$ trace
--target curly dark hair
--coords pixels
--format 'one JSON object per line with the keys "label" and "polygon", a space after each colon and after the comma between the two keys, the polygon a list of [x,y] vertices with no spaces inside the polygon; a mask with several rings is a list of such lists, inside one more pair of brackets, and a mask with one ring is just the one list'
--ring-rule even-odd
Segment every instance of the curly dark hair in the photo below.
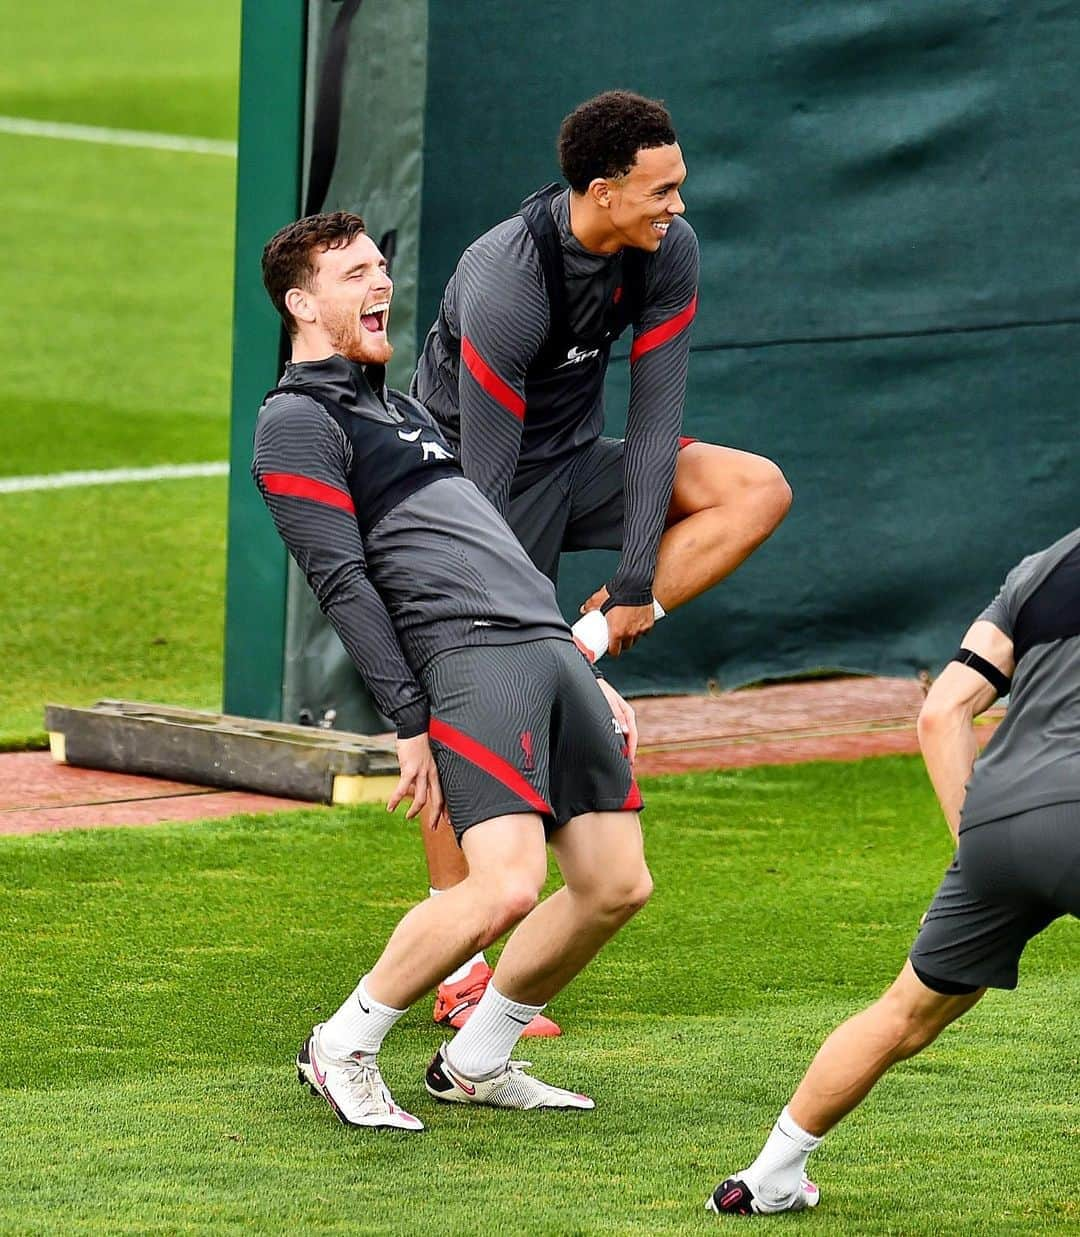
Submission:
{"label": "curly dark hair", "polygon": [[674,144],[677,140],[671,117],[663,103],[625,90],[610,90],[581,103],[562,122],[557,145],[559,160],[564,177],[575,192],[584,192],[592,180],[599,177],[616,178],[626,175],[632,168],[639,150]]}
{"label": "curly dark hair", "polygon": [[312,291],[315,272],[314,253],[347,246],[357,236],[367,231],[361,216],[347,212],[340,211],[307,216],[281,229],[271,237],[264,248],[261,261],[263,284],[291,337],[297,333],[297,323],[285,305],[285,296],[293,286]]}

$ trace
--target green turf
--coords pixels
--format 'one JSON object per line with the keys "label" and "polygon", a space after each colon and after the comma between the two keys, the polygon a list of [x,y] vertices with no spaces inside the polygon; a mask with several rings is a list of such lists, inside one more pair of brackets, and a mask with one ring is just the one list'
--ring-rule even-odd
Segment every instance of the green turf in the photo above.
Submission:
{"label": "green turf", "polygon": [[50,4],[29,5],[18,0],[0,0],[0,26],[4,31],[5,54],[0,69],[0,114],[55,121],[227,138],[235,136],[240,0],[187,0],[182,8],[140,0],[113,0],[108,4],[88,4],[79,0],[52,0]]}
{"label": "green turf", "polygon": [[17,742],[41,731],[45,702],[78,705],[106,696],[220,708],[226,479],[203,479],[0,495],[0,562],[4,584],[4,620],[0,630],[0,742]]}
{"label": "green turf", "polygon": [[[0,275],[7,353],[0,381],[1,476],[219,460],[227,457],[235,162],[228,158],[0,135],[0,210],[13,237]],[[112,694],[218,707],[224,594],[224,482],[178,482],[165,486],[0,496],[0,657],[0,749],[39,738],[43,700],[77,703]],[[1,0],[6,53],[0,69],[0,115],[227,138],[235,135],[240,4],[235,0],[196,0],[181,11],[139,0],[92,6],[68,0],[36,6]]]}
{"label": "green turf", "polygon": [[[425,1004],[408,1015],[384,1048],[383,1066],[399,1100],[429,1123],[424,1136],[346,1131],[295,1083],[289,1059],[305,1029],[336,1005],[401,912],[425,890],[413,829],[375,809],[300,812],[282,817],[0,840],[0,925],[6,942],[0,996],[4,1011],[1,1231],[87,1233],[706,1233],[741,1223],[706,1218],[701,1203],[716,1180],[750,1158],[824,1032],[875,995],[897,969],[948,855],[947,837],[917,760],[889,760],[671,778],[646,785],[648,846],[658,893],[643,913],[553,1007],[567,1031],[561,1041],[529,1044],[527,1053],[547,1076],[590,1090],[599,1103],[594,1114],[516,1114],[439,1108],[422,1093],[420,1069],[439,1041]],[[770,1222],[788,1231],[848,1234],[1022,1233],[1064,1231],[1080,1219],[1077,1199],[1078,925],[1059,923],[1031,948],[1018,994],[994,994],[922,1056],[889,1075],[867,1106],[831,1136],[813,1161],[825,1200],[816,1214]]]}
{"label": "green turf", "polygon": [[[0,381],[0,419],[5,441],[4,475],[226,458],[227,445],[232,243],[231,210],[235,164],[215,157],[54,142],[0,134],[0,157],[8,171],[0,196],[9,226],[35,243],[11,247],[3,276],[19,306],[7,324],[8,355]],[[51,199],[64,203],[42,221],[42,204]]]}

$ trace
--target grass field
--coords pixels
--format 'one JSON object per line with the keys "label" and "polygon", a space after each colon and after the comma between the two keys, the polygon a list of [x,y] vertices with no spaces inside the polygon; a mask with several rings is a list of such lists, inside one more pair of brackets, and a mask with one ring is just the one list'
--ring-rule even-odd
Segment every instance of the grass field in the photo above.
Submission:
{"label": "grass field", "polygon": [[[701,1205],[716,1180],[751,1157],[825,1031],[877,994],[897,969],[947,858],[947,839],[918,761],[884,761],[672,778],[647,786],[649,847],[658,893],[644,913],[554,1006],[567,1035],[528,1049],[542,1073],[590,1091],[599,1103],[594,1114],[516,1114],[438,1109],[421,1088],[422,1067],[440,1040],[424,1006],[409,1014],[387,1045],[383,1067],[400,1100],[429,1124],[425,1136],[347,1132],[294,1082],[290,1057],[311,1023],[331,1011],[425,881],[412,829],[374,809],[326,810],[152,829],[0,838],[0,1006],[5,1012],[0,1091],[0,1233],[693,1233],[740,1227],[706,1217]],[[227,447],[234,164],[224,157],[89,145],[0,134],[0,206],[13,239],[0,275],[9,350],[0,378],[1,476],[225,459]],[[1074,1230],[1080,1215],[1076,922],[1057,925],[1031,949],[1019,994],[995,994],[921,1058],[896,1071],[813,1160],[825,1201],[817,1214],[771,1222],[826,1234],[1032,1233]],[[0,495],[0,748],[40,738],[42,705],[118,695],[213,707],[220,701],[226,483],[206,479]],[[235,137],[239,0],[190,0],[181,12],[140,0],[31,6],[0,0],[6,50],[0,69],[0,115],[219,138]]]}
{"label": "grass field", "polygon": [[[229,158],[0,135],[0,205],[11,237],[0,285],[9,312],[5,320],[7,355],[0,381],[0,421],[5,447],[1,475],[12,476],[225,459],[227,443],[235,163]],[[223,620],[225,481],[217,479],[0,496],[1,653],[5,670],[0,691],[0,745],[17,745],[40,734],[46,699],[78,705],[104,695],[147,697],[218,707]],[[121,0],[104,8],[66,1],[35,7],[2,0],[5,55],[0,71],[0,115],[223,138],[235,137],[240,5],[196,0],[179,13],[143,0]]]}
{"label": "grass field", "polygon": [[[290,1060],[303,1033],[338,1003],[398,916],[425,891],[418,845],[410,827],[376,809],[320,811],[176,827],[0,839],[0,918],[7,956],[0,983],[4,1011],[1,1231],[85,1233],[694,1233],[745,1224],[706,1217],[701,1205],[717,1179],[749,1160],[825,1031],[878,993],[899,966],[947,858],[948,841],[918,760],[886,760],[667,778],[646,786],[648,846],[658,892],[646,910],[554,1006],[566,1035],[527,1049],[542,1073],[594,1094],[593,1114],[518,1114],[438,1108],[421,1090],[422,1067],[439,1042],[426,1001],[407,1016],[383,1049],[383,1068],[399,1100],[429,1125],[424,1135],[348,1131],[296,1084]],[[789,1231],[844,1234],[1022,1233],[1063,1231],[1079,1222],[1077,1140],[1080,1136],[1077,923],[1059,923],[1030,949],[1019,992],[994,994],[927,1052],[886,1078],[868,1105],[830,1137],[813,1162],[824,1200],[817,1213],[771,1221]]]}

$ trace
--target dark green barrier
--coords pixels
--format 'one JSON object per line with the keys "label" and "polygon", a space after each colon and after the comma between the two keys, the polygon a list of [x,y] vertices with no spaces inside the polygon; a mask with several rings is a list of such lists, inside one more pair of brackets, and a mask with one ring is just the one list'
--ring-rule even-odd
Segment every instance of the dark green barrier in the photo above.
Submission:
{"label": "dark green barrier", "polygon": [[[727,582],[669,619],[614,669],[614,681],[634,691],[697,690],[826,666],[899,674],[940,666],[1010,564],[1078,523],[1080,479],[1074,456],[1080,208],[1074,66],[1080,53],[1080,9],[1047,0],[910,0],[906,5],[832,0],[688,1],[662,11],[640,2],[512,6],[488,0],[433,0],[424,8],[367,0],[359,15],[372,34],[350,46],[354,101],[335,199],[370,215],[373,232],[400,226],[405,246],[398,291],[407,314],[396,317],[399,381],[412,344],[402,326],[424,333],[461,249],[557,172],[553,143],[561,119],[581,98],[620,85],[669,101],[691,173],[684,196],[702,244],[703,272],[686,418],[686,432],[775,457],[793,484],[796,505],[779,533]],[[337,653],[310,658],[291,699],[351,700],[354,682]],[[578,556],[564,566],[562,594],[568,614],[611,569],[601,556]],[[609,427],[618,428],[626,394],[626,360],[615,361],[609,379]],[[361,91],[368,86],[390,93],[368,119]]]}
{"label": "dark green barrier", "polygon": [[[796,504],[781,531],[728,581],[667,620],[612,673],[631,691],[696,690],[826,666],[898,674],[939,667],[1013,561],[1060,535],[1080,519],[1080,476],[1073,450],[1080,184],[1073,67],[1080,52],[1080,14],[1069,6],[921,0],[906,5],[762,0],[718,6],[696,0],[659,14],[651,6],[553,4],[537,17],[495,2],[431,5],[420,315],[428,319],[461,247],[554,173],[554,138],[561,116],[589,93],[617,84],[664,97],[674,114],[690,172],[684,197],[702,244],[703,272],[686,415],[686,432],[775,457],[793,485]],[[564,560],[561,594],[568,614],[610,572],[610,555]],[[625,363],[613,365],[608,386],[609,425],[620,425],[627,380]]]}

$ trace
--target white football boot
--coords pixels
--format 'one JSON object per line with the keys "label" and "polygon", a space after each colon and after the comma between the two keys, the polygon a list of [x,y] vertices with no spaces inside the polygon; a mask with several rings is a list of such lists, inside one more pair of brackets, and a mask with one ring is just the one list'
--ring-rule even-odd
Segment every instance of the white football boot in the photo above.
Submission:
{"label": "white football boot", "polygon": [[761,1215],[800,1211],[818,1206],[820,1195],[817,1185],[804,1176],[801,1180],[800,1187],[790,1196],[777,1202],[767,1201],[754,1193],[745,1182],[737,1178],[729,1178],[717,1186],[705,1205],[706,1209],[717,1214]]}
{"label": "white football boot", "polygon": [[312,1093],[323,1097],[342,1123],[351,1126],[373,1128],[396,1128],[420,1132],[424,1127],[420,1120],[397,1106],[383,1080],[374,1056],[357,1052],[344,1057],[333,1056],[323,1051],[319,1043],[322,1024],[318,1024],[302,1045],[296,1058],[297,1078],[309,1087]]}
{"label": "white football boot", "polygon": [[425,1084],[428,1092],[439,1101],[483,1105],[504,1109],[528,1110],[542,1108],[573,1109],[591,1109],[595,1107],[594,1101],[587,1096],[550,1085],[524,1072],[532,1063],[524,1061],[509,1061],[505,1070],[487,1079],[470,1079],[460,1074],[447,1063],[445,1042],[435,1055],[426,1071]]}

